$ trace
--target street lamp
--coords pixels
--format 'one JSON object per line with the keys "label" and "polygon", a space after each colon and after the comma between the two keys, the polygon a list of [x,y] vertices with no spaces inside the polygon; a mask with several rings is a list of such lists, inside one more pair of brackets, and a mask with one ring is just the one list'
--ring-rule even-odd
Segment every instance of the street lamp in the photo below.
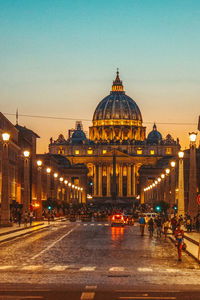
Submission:
{"label": "street lamp", "polygon": [[38,175],[37,178],[37,196],[38,206],[36,212],[38,221],[39,220],[43,219],[42,218],[42,201],[41,197],[42,191],[42,179],[41,181],[42,174],[41,176],[42,166],[43,162],[40,160],[37,161],[38,170],[37,175]]}
{"label": "street lamp", "polygon": [[168,168],[166,169],[165,170],[166,174],[168,175],[170,173],[170,169]]}
{"label": "street lamp", "polygon": [[51,199],[51,173],[52,169],[49,167],[46,168],[47,176],[47,201],[50,197]]}
{"label": "street lamp", "polygon": [[174,168],[176,164],[176,162],[175,161],[171,161],[170,165],[171,165],[172,168]]}
{"label": "street lamp", "polygon": [[51,168],[47,167],[49,168],[46,168],[46,171],[49,175],[51,172]]}
{"label": "street lamp", "polygon": [[23,208],[23,213],[28,212],[30,205],[30,151],[28,150],[24,150],[23,154],[24,156],[24,191]]}
{"label": "street lamp", "polygon": [[2,160],[2,182],[1,201],[1,226],[5,226],[4,227],[8,226],[12,226],[12,224],[10,221],[10,208],[9,189],[9,163],[8,150],[8,146],[10,138],[10,134],[6,132],[5,132],[3,133],[2,134],[3,143]]}
{"label": "street lamp", "polygon": [[179,159],[179,165],[178,182],[178,216],[182,215],[183,219],[184,218],[185,212],[184,193],[184,178],[183,165],[183,161],[184,153],[183,151],[179,151],[178,155]]}
{"label": "street lamp", "polygon": [[196,175],[197,177],[196,166],[196,139],[197,133],[193,132],[191,133],[189,133],[190,143],[190,149],[189,162],[190,160],[189,169],[189,195],[188,210],[189,214],[192,218],[196,217],[196,216],[198,212],[197,193],[197,182]]}
{"label": "street lamp", "polygon": [[58,177],[58,173],[54,173],[54,178],[56,179]]}

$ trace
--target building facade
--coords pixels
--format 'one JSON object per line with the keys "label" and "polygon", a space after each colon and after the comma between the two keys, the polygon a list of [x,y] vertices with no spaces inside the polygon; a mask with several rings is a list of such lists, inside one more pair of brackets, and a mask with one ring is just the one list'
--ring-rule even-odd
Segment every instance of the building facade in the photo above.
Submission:
{"label": "building facade", "polygon": [[142,115],[138,106],[134,100],[126,95],[122,82],[119,77],[119,71],[117,75],[113,83],[111,92],[98,104],[93,116],[92,125],[89,129],[89,138],[87,138],[82,126],[81,122],[77,122],[75,130],[69,130],[69,135],[67,139],[61,134],[56,140],[50,139],[49,149],[49,153],[54,154],[60,154],[68,158],[70,162],[74,164],[83,163],[88,167],[88,193],[92,195],[93,199],[101,201],[113,200],[118,201],[134,200],[140,194],[142,204],[144,200],[143,188],[148,180],[155,176],[155,171],[147,175],[145,166],[150,166],[153,171],[160,160],[169,160],[176,156],[180,148],[178,138],[176,142],[169,134],[164,140],[154,124],[153,129],[146,138],[146,129],[143,125]]}

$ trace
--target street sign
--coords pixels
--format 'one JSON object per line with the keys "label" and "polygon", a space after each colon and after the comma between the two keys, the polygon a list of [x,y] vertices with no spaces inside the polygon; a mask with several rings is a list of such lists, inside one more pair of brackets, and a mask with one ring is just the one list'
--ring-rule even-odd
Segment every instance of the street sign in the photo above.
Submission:
{"label": "street sign", "polygon": [[200,206],[200,193],[197,197],[197,202]]}

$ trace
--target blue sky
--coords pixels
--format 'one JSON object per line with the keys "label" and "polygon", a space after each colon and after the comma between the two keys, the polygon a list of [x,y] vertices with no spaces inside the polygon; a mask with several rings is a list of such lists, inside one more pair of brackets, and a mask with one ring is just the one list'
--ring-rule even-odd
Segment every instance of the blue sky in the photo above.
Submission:
{"label": "blue sky", "polygon": [[[0,100],[2,112],[15,113],[17,106],[21,114],[33,114],[61,116],[91,120],[96,106],[100,100],[110,92],[112,81],[115,76],[116,68],[119,67],[120,76],[123,81],[127,94],[134,99],[140,108],[148,132],[152,126],[147,122],[169,122],[196,123],[200,112],[199,106],[200,84],[200,65],[199,61],[200,45],[200,1],[190,0],[157,1],[143,0],[106,1],[28,0],[0,0]],[[67,129],[74,126],[74,121],[53,121],[20,118],[21,124],[28,126],[40,134],[39,151],[47,150],[48,139],[52,136],[55,138],[61,132],[66,135]],[[179,136],[184,147],[188,142],[188,132],[196,129],[196,126],[186,126],[157,125],[164,137],[169,131],[174,137]],[[88,121],[83,123],[86,131],[92,123]],[[9,119],[14,122],[14,117]]]}

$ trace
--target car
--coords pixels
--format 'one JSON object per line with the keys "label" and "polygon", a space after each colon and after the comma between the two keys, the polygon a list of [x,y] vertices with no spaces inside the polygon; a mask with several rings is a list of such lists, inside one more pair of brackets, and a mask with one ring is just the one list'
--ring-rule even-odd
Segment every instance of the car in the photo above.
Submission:
{"label": "car", "polygon": [[111,220],[111,226],[118,225],[124,226],[125,222],[124,220],[124,216],[120,214],[115,214],[117,215],[112,215]]}
{"label": "car", "polygon": [[153,218],[153,221],[158,215],[158,214],[154,212],[149,212],[151,213],[143,213],[144,219],[145,217],[145,221],[147,224],[150,219],[151,218]]}

